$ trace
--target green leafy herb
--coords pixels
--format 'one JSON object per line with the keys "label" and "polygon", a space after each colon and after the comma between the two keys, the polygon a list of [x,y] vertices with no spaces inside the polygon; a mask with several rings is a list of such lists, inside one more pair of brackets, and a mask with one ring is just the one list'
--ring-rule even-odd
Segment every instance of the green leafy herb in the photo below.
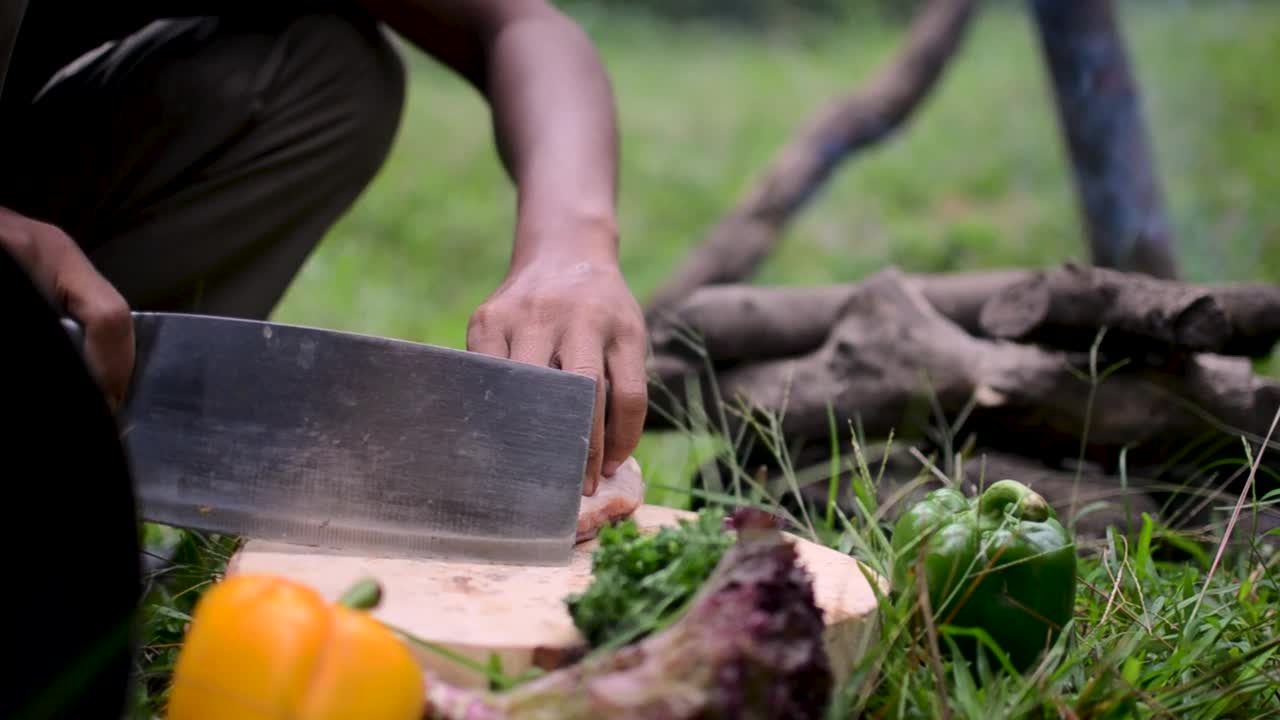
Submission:
{"label": "green leafy herb", "polygon": [[733,543],[733,536],[724,529],[724,512],[717,508],[708,508],[700,512],[695,520],[681,520],[677,527],[665,527],[653,533],[641,533],[632,519],[602,528],[599,534],[599,546],[593,555],[593,582],[584,592],[567,598],[566,603],[575,624],[592,648],[630,643],[643,638],[676,618],[710,575],[726,551]]}

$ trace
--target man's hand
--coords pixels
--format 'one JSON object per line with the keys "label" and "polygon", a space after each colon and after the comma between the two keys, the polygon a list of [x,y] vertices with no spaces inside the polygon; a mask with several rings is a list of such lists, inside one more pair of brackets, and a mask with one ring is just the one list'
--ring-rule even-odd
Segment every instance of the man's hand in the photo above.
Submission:
{"label": "man's hand", "polygon": [[[647,407],[646,357],[647,343],[641,309],[627,287],[616,263],[544,258],[513,268],[503,285],[473,314],[467,336],[467,349],[584,374],[598,381],[597,409],[590,444],[583,494],[593,495],[600,475],[611,476],[633,452],[642,434]],[[610,386],[606,397],[605,380]]]}
{"label": "man's hand", "polygon": [[0,245],[27,271],[36,286],[59,312],[68,314],[83,327],[86,359],[90,370],[102,388],[113,411],[118,409],[123,400],[134,363],[134,339],[129,307],[119,292],[99,274],[73,240],[57,227],[27,217],[0,206]]}
{"label": "man's hand", "polygon": [[[585,32],[546,0],[361,0],[366,8],[412,42],[460,74],[485,96],[490,106],[499,155],[518,191],[517,225],[510,269],[505,282],[474,316],[468,334],[469,349],[592,375],[601,387],[583,493],[592,496],[601,473],[609,477],[637,446],[647,405],[643,316],[618,270],[616,220],[618,141],[612,90],[604,67]],[[605,415],[604,380],[611,386]]]}

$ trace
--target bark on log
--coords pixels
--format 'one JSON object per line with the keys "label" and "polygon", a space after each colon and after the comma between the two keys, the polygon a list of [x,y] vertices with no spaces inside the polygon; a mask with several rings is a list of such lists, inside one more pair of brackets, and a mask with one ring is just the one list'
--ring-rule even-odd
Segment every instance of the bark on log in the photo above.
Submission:
{"label": "bark on log", "polygon": [[[1089,351],[1102,325],[1109,326],[1100,354],[1101,359],[1127,358],[1144,363],[1149,354],[1206,352],[1251,357],[1267,356],[1280,338],[1280,287],[1265,284],[1199,285],[1154,279],[1144,275],[1068,264],[1048,270],[1001,270],[903,276],[903,280],[923,294],[933,308],[972,336],[1039,344],[1084,353]],[[659,361],[670,365],[673,357],[691,361],[706,355],[716,369],[810,353],[824,343],[850,299],[861,290],[858,283],[807,287],[708,286],[695,291],[686,301],[650,324],[650,337]]]}
{"label": "bark on log", "polygon": [[813,197],[843,159],[860,149],[877,143],[904,122],[933,87],[964,37],[976,0],[932,0],[913,21],[905,44],[899,55],[864,88],[825,107],[780,150],[761,178],[649,301],[648,314],[653,317],[671,308],[702,285],[737,282],[750,276],[774,246],[786,222]]}
{"label": "bark on log", "polygon": [[[933,400],[953,420],[972,400],[976,404],[966,426],[985,445],[1051,461],[1077,455],[1089,415],[1086,459],[1110,465],[1127,445],[1130,462],[1157,461],[1206,433],[1243,432],[1260,441],[1280,405],[1280,385],[1256,377],[1248,361],[1200,353],[1173,368],[1139,368],[1117,373],[1101,381],[1090,415],[1091,386],[1086,355],[972,336],[939,312],[916,283],[892,268],[854,287],[837,307],[831,329],[811,351],[789,352],[818,338],[817,323],[800,323],[804,332],[783,340],[784,353],[771,351],[770,329],[786,328],[786,315],[769,310],[775,327],[757,327],[754,338],[763,360],[743,361],[713,376],[721,397],[777,416],[787,438],[827,438],[829,403],[842,430],[857,415],[869,437],[920,437],[933,422]],[[659,352],[655,356],[652,398],[662,411],[649,414],[651,429],[667,428],[667,416],[681,417],[684,407],[683,383],[691,374],[701,380],[704,406],[710,407],[714,397],[706,392],[712,381],[700,359]],[[743,325],[720,338],[739,360],[747,355],[747,326]],[[812,315],[825,319],[831,311],[829,304]],[[1276,444],[1268,456],[1280,457]]]}
{"label": "bark on log", "polygon": [[1110,0],[1029,0],[1057,107],[1060,124],[1073,171],[1078,202],[1081,209],[1095,265],[1167,278],[1177,278],[1179,271],[1161,189],[1151,151],[1137,83],[1132,74],[1127,50]]}
{"label": "bark on log", "polygon": [[996,338],[1043,344],[1063,349],[1087,351],[1103,325],[1109,330],[1105,344],[1114,349],[1117,345],[1132,353],[1170,350],[1261,356],[1269,354],[1280,335],[1280,287],[1256,284],[1216,287],[1186,284],[1130,273],[1068,264],[1059,268],[1034,274],[1021,281],[1004,286],[984,303],[980,318],[982,334]]}

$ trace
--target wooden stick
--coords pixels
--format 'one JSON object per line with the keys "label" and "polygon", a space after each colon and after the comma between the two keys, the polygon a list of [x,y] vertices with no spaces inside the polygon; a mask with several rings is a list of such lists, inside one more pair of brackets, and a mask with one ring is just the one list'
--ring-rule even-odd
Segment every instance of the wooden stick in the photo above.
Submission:
{"label": "wooden stick", "polygon": [[1268,354],[1280,336],[1280,287],[1256,284],[1219,287],[1197,285],[1161,280],[1138,274],[1068,264],[1050,271],[1035,273],[998,289],[982,306],[979,321],[984,336],[1042,344],[1069,350],[1088,350],[1101,328],[1106,327],[1111,348],[1123,343],[1131,354],[1152,349],[1260,356]]}
{"label": "wooden stick", "polygon": [[1029,0],[1056,105],[1080,206],[1095,265],[1149,274],[1157,277],[1176,278],[1179,272],[1173,240],[1145,123],[1138,84],[1134,76],[1123,35],[1110,0]]}

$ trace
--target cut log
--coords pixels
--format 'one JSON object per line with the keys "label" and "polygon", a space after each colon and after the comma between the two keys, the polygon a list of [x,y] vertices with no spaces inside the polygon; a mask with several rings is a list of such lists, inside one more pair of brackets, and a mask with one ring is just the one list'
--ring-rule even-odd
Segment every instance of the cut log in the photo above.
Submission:
{"label": "cut log", "polygon": [[1256,283],[1240,283],[1209,286],[1208,290],[1222,306],[1229,317],[1231,332],[1225,342],[1213,352],[1225,355],[1260,358],[1270,355],[1280,337],[1280,286]]}
{"label": "cut log", "polygon": [[[306,583],[333,600],[360,578],[375,577],[383,586],[383,603],[373,611],[375,618],[483,665],[496,655],[505,674],[514,675],[535,667],[550,670],[571,663],[581,656],[584,644],[563,602],[568,595],[584,590],[591,583],[591,556],[598,545],[597,539],[578,544],[568,567],[533,567],[334,555],[317,549],[250,540],[229,562],[227,574],[270,573]],[[815,600],[825,615],[827,649],[838,676],[844,676],[876,633],[877,598],[860,565],[852,557],[791,535],[814,584]],[[415,647],[415,655],[424,671],[461,687],[478,688],[486,686],[485,676],[435,651]],[[688,512],[643,504],[633,516],[642,531],[651,532],[693,516]]]}
{"label": "cut log", "polygon": [[694,290],[703,285],[738,282],[750,276],[775,245],[785,224],[807,203],[846,157],[889,136],[928,95],[963,39],[977,0],[931,0],[913,21],[901,52],[865,87],[826,106],[780,150],[758,181],[649,301],[647,313],[652,320],[680,303]]}
{"label": "cut log", "polygon": [[1133,273],[1068,264],[1002,287],[983,304],[979,320],[983,333],[991,337],[1042,344],[1063,349],[1087,351],[1102,327],[1107,327],[1106,347],[1133,355],[1151,350],[1260,355],[1269,354],[1280,335],[1280,287],[1254,284],[1218,288],[1156,279]]}

